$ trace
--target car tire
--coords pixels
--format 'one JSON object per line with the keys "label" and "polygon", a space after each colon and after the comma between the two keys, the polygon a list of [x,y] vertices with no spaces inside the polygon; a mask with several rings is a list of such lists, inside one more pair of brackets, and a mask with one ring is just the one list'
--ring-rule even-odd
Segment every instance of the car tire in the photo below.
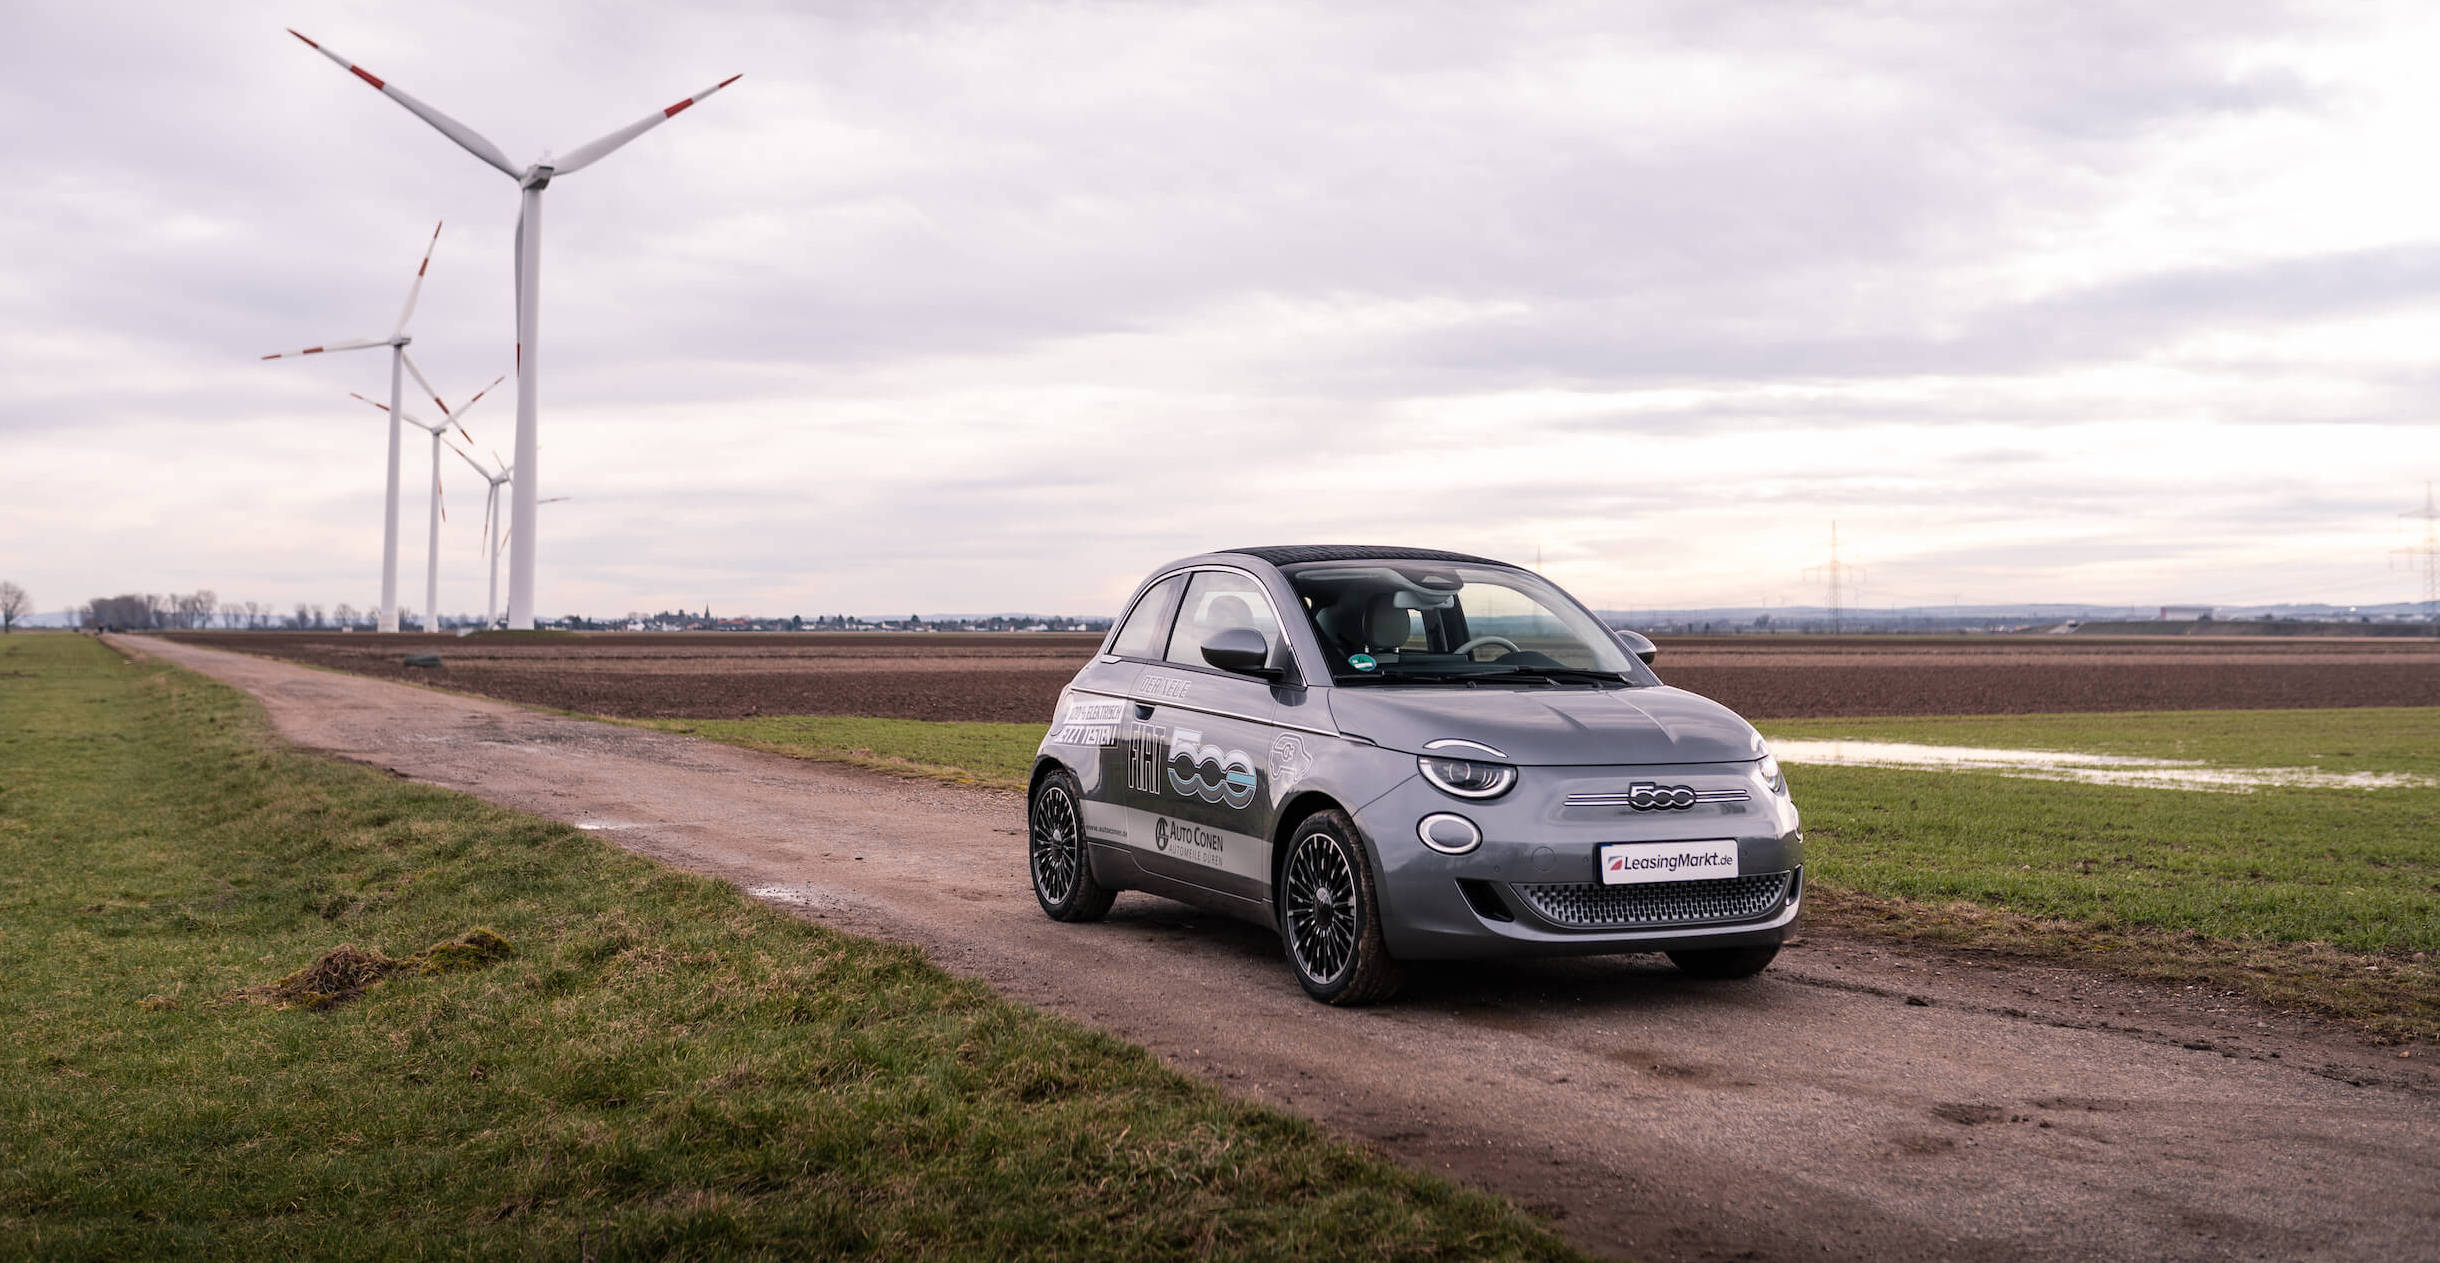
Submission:
{"label": "car tire", "polygon": [[1781,945],[1773,943],[1755,946],[1677,951],[1666,952],[1667,956],[1680,971],[1694,978],[1726,980],[1749,978],[1762,972],[1777,955]]}
{"label": "car tire", "polygon": [[1093,875],[1082,819],[1082,795],[1074,775],[1059,769],[1041,778],[1029,800],[1029,868],[1033,889],[1044,912],[1055,920],[1073,922],[1098,920],[1108,913],[1116,893],[1102,886]]}
{"label": "car tire", "polygon": [[1310,997],[1331,1005],[1360,1005],[1387,999],[1399,989],[1404,971],[1386,948],[1375,882],[1363,844],[1351,819],[1341,811],[1326,809],[1301,822],[1287,846],[1274,896],[1275,912],[1291,968]]}

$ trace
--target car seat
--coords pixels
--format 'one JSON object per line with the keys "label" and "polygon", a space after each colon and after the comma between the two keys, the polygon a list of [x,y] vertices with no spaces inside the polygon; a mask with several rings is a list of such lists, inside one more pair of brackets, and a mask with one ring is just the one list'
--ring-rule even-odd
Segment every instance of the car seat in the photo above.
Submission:
{"label": "car seat", "polygon": [[1396,591],[1382,591],[1371,593],[1349,593],[1318,613],[1317,621],[1342,653],[1368,652],[1379,656],[1403,645],[1411,634],[1412,624],[1408,609],[1398,605]]}

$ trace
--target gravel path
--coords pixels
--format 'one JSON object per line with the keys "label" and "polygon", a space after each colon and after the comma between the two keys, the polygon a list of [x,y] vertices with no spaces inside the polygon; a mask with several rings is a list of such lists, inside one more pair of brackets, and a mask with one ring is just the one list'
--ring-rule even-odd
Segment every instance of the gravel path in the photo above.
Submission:
{"label": "gravel path", "polygon": [[1323,1009],[1301,996],[1269,935],[1135,894],[1098,926],[1059,926],[1040,915],[1025,884],[1021,803],[1013,797],[903,781],[165,640],[118,641],[252,691],[292,741],[585,828],[632,850],[724,879],[797,913],[854,932],[922,943],[941,965],[1150,1047],[1170,1063],[1541,1211],[1588,1249],[1649,1259],[2440,1259],[2440,1084],[2425,1048],[2406,1060],[2305,1020],[2223,997],[1827,935],[1808,936],[1752,983],[1691,983],[1647,957],[1429,969],[1401,1002],[1360,1012]]}

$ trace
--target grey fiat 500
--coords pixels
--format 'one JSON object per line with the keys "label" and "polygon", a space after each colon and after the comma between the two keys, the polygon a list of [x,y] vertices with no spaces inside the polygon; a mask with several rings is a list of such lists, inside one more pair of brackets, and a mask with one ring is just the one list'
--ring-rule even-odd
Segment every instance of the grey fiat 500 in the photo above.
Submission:
{"label": "grey fiat 500", "polygon": [[1804,871],[1799,819],[1780,771],[1753,727],[1723,706],[1659,682],[1649,640],[1614,630],[1533,571],[1478,557],[1412,548],[1256,547],[1191,557],[1160,568],[1137,590],[1096,657],[1069,684],[1030,775],[1030,871],[1040,906],[1059,921],[1099,919],[1120,890],[1140,890],[1253,920],[1281,933],[1293,971],[1313,998],[1342,1005],[1381,999],[1396,991],[1403,962],[1458,958],[1663,951],[1682,971],[1709,978],[1749,977],[1769,964],[1799,911]]}

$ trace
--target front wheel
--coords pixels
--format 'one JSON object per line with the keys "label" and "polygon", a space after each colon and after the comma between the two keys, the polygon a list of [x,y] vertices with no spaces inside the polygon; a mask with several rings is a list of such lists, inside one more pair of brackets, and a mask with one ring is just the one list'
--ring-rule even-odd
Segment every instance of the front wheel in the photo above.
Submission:
{"label": "front wheel", "polygon": [[1772,962],[1779,950],[1779,945],[1775,943],[1756,946],[1666,952],[1668,957],[1679,970],[1695,978],[1710,979],[1742,979],[1757,975]]}
{"label": "front wheel", "polygon": [[1090,921],[1102,918],[1112,905],[1116,893],[1100,885],[1092,874],[1081,818],[1081,794],[1075,778],[1065,770],[1049,773],[1037,786],[1029,802],[1029,861],[1033,889],[1044,912],[1059,921]]}
{"label": "front wheel", "polygon": [[1333,810],[1316,813],[1301,824],[1289,844],[1275,897],[1277,917],[1291,966],[1308,994],[1326,1004],[1359,1005],[1390,998],[1402,982],[1402,971],[1385,946],[1374,878],[1352,821],[1342,812]]}

